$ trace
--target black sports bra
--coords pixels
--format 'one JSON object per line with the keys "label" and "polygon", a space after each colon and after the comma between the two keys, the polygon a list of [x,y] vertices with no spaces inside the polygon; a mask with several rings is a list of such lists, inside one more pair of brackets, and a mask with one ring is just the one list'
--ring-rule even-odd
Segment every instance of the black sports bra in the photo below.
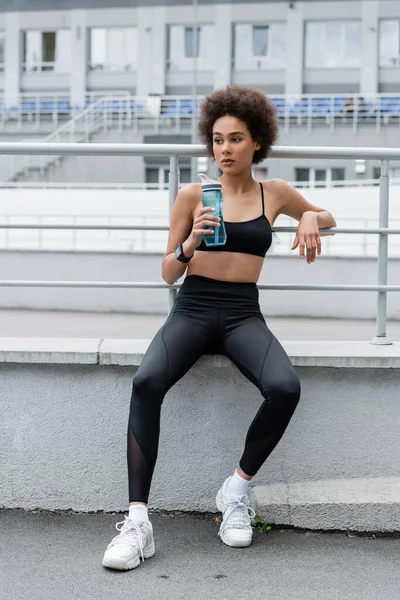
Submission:
{"label": "black sports bra", "polygon": [[272,229],[270,224],[264,213],[264,189],[260,181],[262,204],[262,215],[252,220],[239,222],[232,222],[224,221],[227,238],[225,245],[221,246],[205,246],[204,239],[196,249],[198,251],[211,251],[236,252],[256,255],[264,258],[272,242]]}

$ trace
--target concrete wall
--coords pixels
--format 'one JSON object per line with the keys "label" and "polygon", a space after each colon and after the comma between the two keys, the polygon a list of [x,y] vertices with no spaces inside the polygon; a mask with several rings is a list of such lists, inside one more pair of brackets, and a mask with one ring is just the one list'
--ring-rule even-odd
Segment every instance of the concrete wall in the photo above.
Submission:
{"label": "concrete wall", "polygon": [[[0,338],[0,460],[1,464],[0,507],[27,509],[125,510],[127,502],[127,482],[125,460],[126,429],[132,379],[148,342],[129,340],[29,340]],[[400,466],[398,391],[399,346],[383,347],[339,342],[335,344],[283,343],[301,379],[303,397],[283,438],[254,480],[256,486],[283,483],[350,480],[354,478],[400,478]],[[160,451],[151,496],[151,506],[169,510],[215,510],[214,498],[221,481],[233,471],[241,455],[247,429],[259,408],[262,399],[258,390],[242,376],[226,357],[205,355],[167,395],[163,406]],[[354,513],[364,499],[363,495],[355,499]]]}
{"label": "concrete wall", "polygon": [[[151,282],[161,281],[161,255],[109,253],[35,252],[11,252],[0,252],[0,280],[89,281],[142,281]],[[27,309],[128,312],[166,314],[168,309],[168,289],[103,289],[1,287],[0,308],[22,308]],[[265,316],[308,316],[312,317],[373,319],[376,315],[377,294],[373,292],[271,291],[260,291],[260,303]],[[344,284],[373,285],[377,283],[377,259],[360,259],[320,258],[312,265],[308,265],[296,257],[271,257],[266,259],[259,283]],[[398,292],[388,293],[388,319],[400,319],[400,306]],[[400,260],[389,260],[388,284],[397,285],[400,280]]]}

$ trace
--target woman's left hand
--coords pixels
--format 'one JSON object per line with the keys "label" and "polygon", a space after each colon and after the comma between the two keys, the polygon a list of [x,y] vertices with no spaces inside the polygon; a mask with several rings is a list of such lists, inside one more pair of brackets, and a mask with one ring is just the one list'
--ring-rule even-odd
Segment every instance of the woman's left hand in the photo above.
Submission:
{"label": "woman's left hand", "polygon": [[320,237],[317,213],[311,211],[307,211],[303,215],[299,223],[296,235],[291,249],[293,250],[299,247],[300,258],[304,258],[306,249],[307,257],[307,263],[309,264],[315,261],[316,253],[321,254],[321,241]]}

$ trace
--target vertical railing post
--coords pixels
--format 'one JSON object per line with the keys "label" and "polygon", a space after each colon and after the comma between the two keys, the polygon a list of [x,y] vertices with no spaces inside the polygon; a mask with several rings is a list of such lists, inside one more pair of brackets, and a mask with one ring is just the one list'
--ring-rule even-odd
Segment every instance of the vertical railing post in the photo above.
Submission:
{"label": "vertical railing post", "polygon": [[[389,220],[389,179],[388,175],[389,167],[389,160],[382,160],[381,164],[379,218],[379,228],[388,228]],[[387,302],[387,291],[378,291],[377,308],[376,336],[371,342],[372,344],[385,345],[393,344],[386,336]],[[378,263],[378,285],[387,285],[388,259],[388,233],[379,233]]]}
{"label": "vertical railing post", "polygon": [[[178,191],[179,180],[178,161],[178,157],[173,155],[170,159],[169,182],[169,217],[171,216],[172,210]],[[177,290],[172,287],[169,291],[169,312],[171,311],[176,298]]]}

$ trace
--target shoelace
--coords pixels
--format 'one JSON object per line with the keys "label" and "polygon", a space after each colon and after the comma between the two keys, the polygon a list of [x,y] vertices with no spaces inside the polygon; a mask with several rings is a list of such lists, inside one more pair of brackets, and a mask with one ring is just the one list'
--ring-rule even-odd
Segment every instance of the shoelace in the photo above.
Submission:
{"label": "shoelace", "polygon": [[116,543],[127,543],[131,545],[136,545],[138,542],[141,558],[144,563],[143,544],[143,535],[140,527],[127,517],[125,515],[125,520],[116,524],[116,528],[120,533],[111,541],[110,546],[114,545]]}
{"label": "shoelace", "polygon": [[223,521],[220,526],[219,535],[221,535],[227,528],[240,528],[251,527],[251,521],[255,516],[255,511],[251,508],[249,498],[245,495],[243,496],[235,497],[231,496],[227,502],[224,512]]}

